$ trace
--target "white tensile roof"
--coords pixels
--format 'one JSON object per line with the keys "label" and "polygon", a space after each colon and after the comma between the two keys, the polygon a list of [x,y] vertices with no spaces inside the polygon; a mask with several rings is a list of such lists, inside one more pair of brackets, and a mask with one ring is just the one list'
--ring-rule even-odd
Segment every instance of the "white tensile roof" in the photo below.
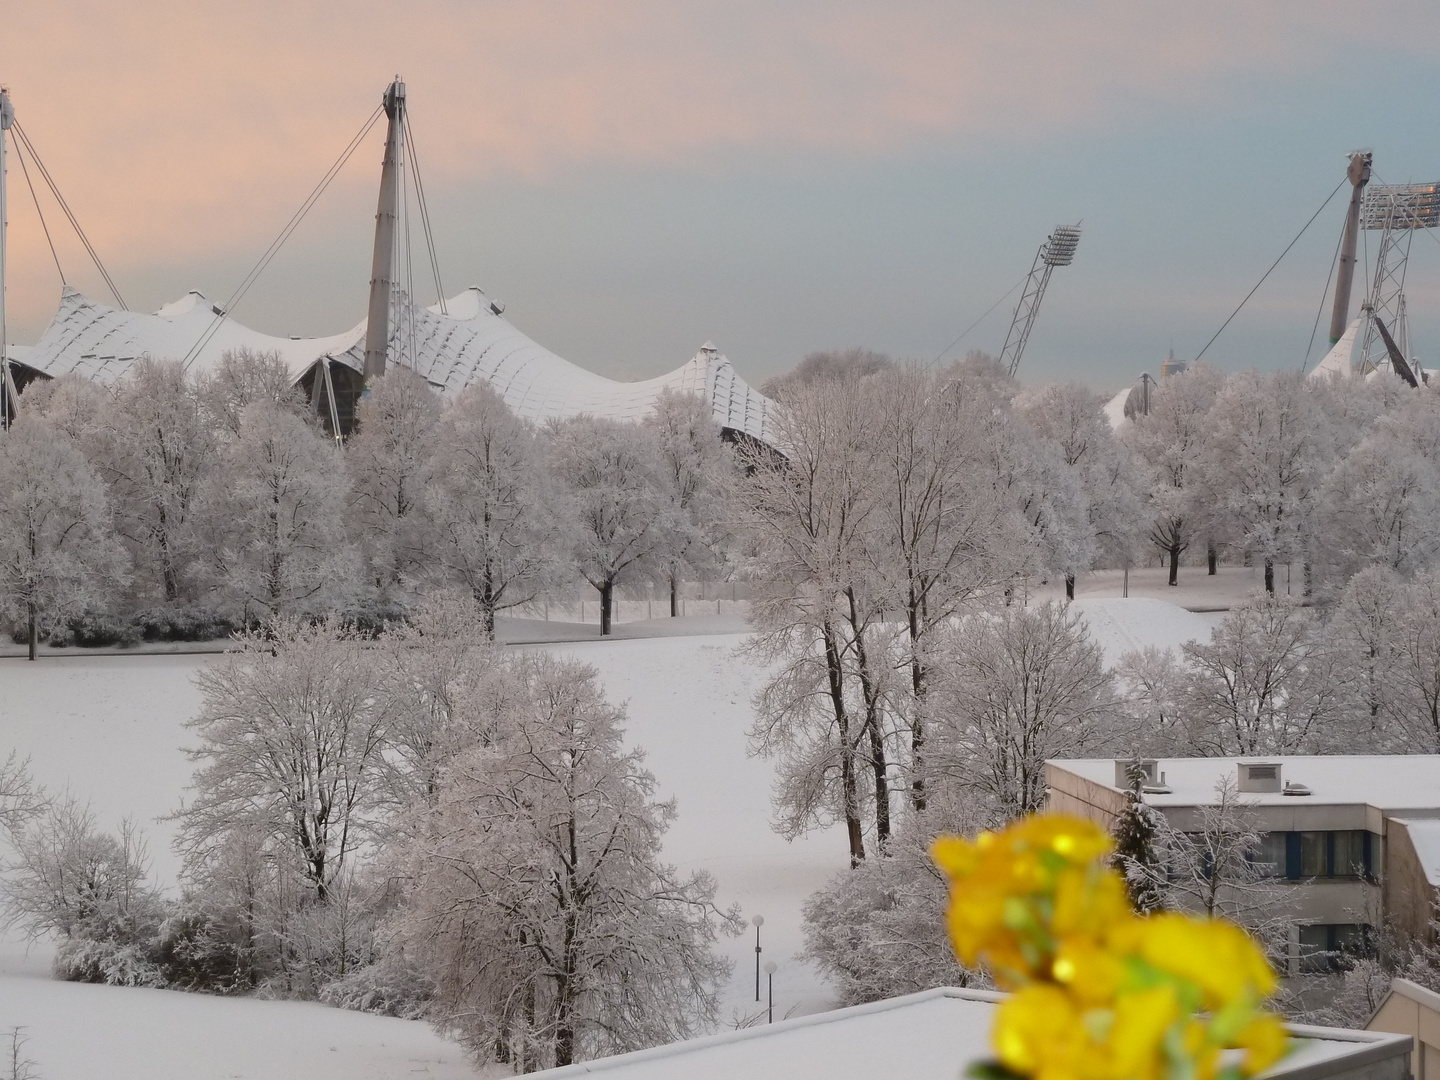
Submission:
{"label": "white tensile roof", "polygon": [[1309,379],[1339,378],[1344,380],[1352,375],[1354,344],[1362,319],[1357,317],[1349,325],[1341,337],[1309,374]]}
{"label": "white tensile roof", "polygon": [[[482,379],[489,382],[518,416],[538,421],[584,414],[635,421],[647,414],[664,388],[705,396],[720,426],[768,442],[768,399],[748,385],[714,346],[707,342],[688,363],[658,378],[630,383],[613,381],[574,365],[540,346],[500,315],[500,307],[473,286],[440,307],[421,308],[401,299],[392,330],[389,354],[393,361],[415,369],[440,392],[449,396]],[[241,347],[280,354],[297,380],[323,356],[362,371],[366,323],[340,334],[314,338],[282,338],[258,332],[219,315],[219,309],[197,291],[150,314],[116,310],[66,286],[56,314],[35,345],[13,359],[50,377],[76,372],[107,385],[119,380],[131,362],[144,354],[159,358],[185,358],[211,329],[215,330],[190,363],[192,372],[212,369],[224,352]]]}

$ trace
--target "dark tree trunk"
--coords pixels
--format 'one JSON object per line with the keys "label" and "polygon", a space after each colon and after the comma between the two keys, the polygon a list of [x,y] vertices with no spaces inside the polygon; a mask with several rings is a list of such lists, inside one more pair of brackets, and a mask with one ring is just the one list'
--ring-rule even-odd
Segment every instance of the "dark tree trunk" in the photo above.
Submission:
{"label": "dark tree trunk", "polygon": [[923,763],[925,736],[925,725],[924,712],[926,689],[925,671],[919,655],[918,647],[921,613],[912,587],[910,598],[908,617],[911,646],[911,665],[913,712],[911,723],[911,799],[913,810],[923,812],[926,807],[926,799]]}
{"label": "dark tree trunk", "polygon": [[611,632],[613,595],[614,585],[609,581],[599,587],[600,601],[600,620],[602,636],[608,636]]}
{"label": "dark tree trunk", "polygon": [[829,690],[836,719],[841,752],[842,794],[852,870],[865,858],[862,828],[859,814],[857,781],[854,762],[854,747],[851,739],[848,711],[844,699],[843,672],[839,650],[832,627],[827,623],[822,630],[827,666]]}
{"label": "dark tree trunk", "polygon": [[867,731],[875,795],[876,837],[877,848],[883,852],[891,833],[887,762],[880,713],[879,690],[870,672],[863,630],[853,589],[847,589],[851,625],[854,636],[856,657],[865,705],[865,726]]}
{"label": "dark tree trunk", "polygon": [[1179,559],[1182,549],[1182,545],[1177,542],[1172,542],[1169,548],[1169,565],[1168,586],[1178,586],[1178,567]]}
{"label": "dark tree trunk", "polygon": [[675,575],[671,574],[669,577],[669,590],[670,618],[678,617],[679,613],[678,592],[678,584]]}
{"label": "dark tree trunk", "polygon": [[1266,591],[1271,597],[1275,595],[1274,565],[1273,560],[1267,558],[1264,563],[1264,582]]}
{"label": "dark tree trunk", "polygon": [[1218,550],[1213,540],[1207,543],[1207,576],[1214,576],[1217,574],[1218,562]]}
{"label": "dark tree trunk", "polygon": [[28,650],[28,660],[33,661],[37,660],[37,618],[36,605],[31,601],[27,606]]}
{"label": "dark tree trunk", "polygon": [[1065,578],[1066,594],[1067,600],[1074,600],[1075,596],[1075,576],[1072,574],[1067,574]]}

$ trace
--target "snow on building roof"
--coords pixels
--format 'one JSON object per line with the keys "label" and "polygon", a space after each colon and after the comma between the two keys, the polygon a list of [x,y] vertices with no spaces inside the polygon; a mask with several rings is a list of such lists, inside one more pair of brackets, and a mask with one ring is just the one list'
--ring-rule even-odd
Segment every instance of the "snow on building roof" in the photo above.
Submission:
{"label": "snow on building roof", "polygon": [[363,337],[363,324],[344,333],[321,338],[281,338],[255,331],[226,317],[216,325],[220,309],[196,290],[150,314],[118,310],[93,300],[70,286],[64,287],[57,312],[34,346],[16,360],[53,378],[73,372],[107,385],[115,384],[133,361],[143,355],[183,360],[214,325],[215,333],[194,358],[191,371],[204,371],[214,366],[224,352],[244,347],[259,351],[279,353],[296,379],[318,359],[347,350]]}
{"label": "snow on building roof", "polygon": [[[953,1080],[974,1063],[991,1057],[989,1033],[999,993],[940,987],[920,993],[567,1066],[534,1074],[548,1080],[598,1074],[621,1080],[820,1080],[873,1080],[877,1077],[902,1077],[906,1080]],[[1403,1057],[1411,1046],[1407,1037],[1336,1029],[1291,1028],[1298,1040],[1295,1050],[1265,1077],[1357,1078],[1378,1060]]]}
{"label": "snow on building roof", "polygon": [[[649,412],[663,389],[702,394],[720,426],[768,442],[768,400],[747,384],[715,346],[707,342],[690,361],[664,376],[635,383],[617,382],[585,370],[544,349],[499,315],[502,307],[472,287],[440,307],[421,308],[404,301],[392,328],[390,356],[416,370],[440,392],[450,395],[479,380],[489,381],[519,416],[538,421],[584,414],[635,421]],[[108,385],[119,379],[132,361],[143,355],[183,359],[213,327],[214,332],[192,361],[192,370],[207,371],[227,351],[243,347],[280,354],[296,380],[323,356],[363,371],[365,322],[341,334],[315,338],[280,338],[252,330],[227,317],[218,320],[220,309],[196,291],[150,314],[116,310],[66,286],[56,314],[36,345],[16,360],[52,378],[74,372]]]}
{"label": "snow on building roof", "polygon": [[1133,391],[1133,387],[1125,387],[1111,398],[1103,407],[1103,412],[1113,430],[1118,430],[1127,420],[1125,412],[1125,406],[1130,395]]}
{"label": "snow on building roof", "polygon": [[[1157,770],[1163,773],[1171,794],[1146,794],[1146,802],[1159,808],[1207,805],[1214,801],[1216,786],[1222,779],[1237,776],[1239,762],[1281,763],[1283,781],[1306,785],[1313,794],[1302,798],[1277,792],[1244,792],[1245,802],[1263,806],[1293,806],[1299,804],[1362,804],[1384,811],[1440,810],[1440,755],[1401,755],[1253,756],[1244,757],[1174,758],[1159,759]],[[1097,785],[1115,788],[1115,760],[1109,759],[1056,759],[1052,764]]]}
{"label": "snow on building roof", "polygon": [[1433,887],[1440,888],[1440,819],[1393,818],[1394,822],[1404,826],[1409,837],[1427,881]]}

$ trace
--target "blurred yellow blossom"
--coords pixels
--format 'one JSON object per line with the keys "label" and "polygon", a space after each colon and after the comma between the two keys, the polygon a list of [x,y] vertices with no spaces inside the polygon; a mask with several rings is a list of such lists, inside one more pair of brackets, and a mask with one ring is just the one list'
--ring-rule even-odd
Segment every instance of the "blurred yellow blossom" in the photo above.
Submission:
{"label": "blurred yellow blossom", "polygon": [[[1227,922],[1166,912],[1142,918],[1130,908],[1123,880],[1106,860],[1113,846],[1108,835],[1092,822],[1053,813],[1027,817],[998,832],[982,832],[972,840],[944,836],[935,842],[932,856],[951,882],[948,928],[958,956],[965,965],[985,965],[999,987],[1013,992],[998,1008],[992,1038],[998,1062],[975,1075],[1007,1075],[1049,1080],[1219,1080],[1256,1075],[1284,1055],[1289,1039],[1280,1020],[1262,1007],[1278,983],[1262,952],[1243,930]],[[1245,1051],[1222,1059],[1222,1049]]]}

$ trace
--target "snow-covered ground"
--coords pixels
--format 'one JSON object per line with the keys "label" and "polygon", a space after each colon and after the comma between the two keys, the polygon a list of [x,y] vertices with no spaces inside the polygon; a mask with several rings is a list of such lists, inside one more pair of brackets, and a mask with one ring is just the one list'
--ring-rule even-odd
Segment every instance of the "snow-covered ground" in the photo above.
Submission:
{"label": "snow-covered ground", "polygon": [[[775,960],[776,1017],[814,1012],[831,1003],[818,974],[792,957],[802,943],[800,909],[805,897],[846,866],[845,838],[833,827],[788,843],[770,829],[771,765],[746,753],[751,700],[763,671],[737,652],[744,626],[728,615],[623,626],[617,639],[553,642],[536,646],[595,665],[610,700],[627,704],[629,741],[644,748],[663,795],[677,798],[678,818],[666,840],[666,856],[683,869],[706,869],[718,879],[720,903],[764,916],[762,960]],[[434,1035],[426,1025],[332,1010],[320,1006],[56,983],[48,979],[49,948],[0,941],[0,1030],[21,1023],[32,1038],[28,1051],[46,1080],[88,1080],[95,1075],[152,1080],[202,1080],[206,1077],[326,1080],[408,1075],[444,1077],[473,1075],[458,1048]],[[171,885],[179,864],[169,845],[175,827],[163,818],[175,809],[190,777],[185,724],[200,704],[191,677],[216,656],[138,654],[105,656],[67,650],[31,664],[17,658],[0,659],[0,755],[13,748],[30,758],[35,777],[53,790],[68,788],[87,798],[107,828],[129,815],[148,830],[156,878]],[[1220,615],[1198,614],[1154,598],[1091,595],[1076,602],[1112,663],[1124,651],[1149,643],[1170,647],[1206,635]],[[754,996],[754,930],[722,944],[736,964],[723,1009],[729,1024],[758,1014]],[[515,626],[512,640],[547,636],[542,625]]]}

